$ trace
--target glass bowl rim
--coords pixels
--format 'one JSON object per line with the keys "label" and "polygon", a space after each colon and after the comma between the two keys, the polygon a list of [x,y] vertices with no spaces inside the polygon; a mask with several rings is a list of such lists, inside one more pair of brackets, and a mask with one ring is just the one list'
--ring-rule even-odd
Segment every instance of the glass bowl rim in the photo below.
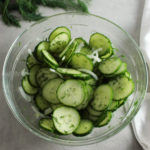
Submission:
{"label": "glass bowl rim", "polygon": [[[46,140],[50,142],[53,142],[57,144],[74,146],[79,145],[77,146],[93,144],[98,142],[103,141],[111,137],[119,132],[129,124],[140,108],[142,102],[146,93],[148,84],[148,75],[147,66],[143,55],[140,49],[135,41],[131,36],[129,33],[128,33],[121,27],[112,21],[103,17],[93,14],[89,13],[75,12],[67,12],[63,13],[59,13],[51,16],[48,16],[34,23],[24,30],[14,41],[10,47],[5,58],[3,66],[2,75],[2,82],[3,90],[5,98],[6,101],[14,116],[22,125],[24,127],[31,132],[41,138]],[[146,83],[144,89],[144,94],[140,97],[144,97],[143,98],[135,107],[134,111],[131,113],[130,117],[127,118],[125,122],[121,124],[119,128],[116,129],[107,136],[103,137],[103,139],[95,138],[91,140],[92,139],[83,141],[85,142],[74,141],[70,141],[56,138],[52,137],[53,138],[48,138],[44,136],[37,132],[36,131],[38,129],[33,129],[28,125],[29,124],[22,119],[21,119],[19,115],[15,109],[11,104],[11,100],[7,94],[5,83],[5,78],[6,68],[10,54],[13,49],[14,46],[21,36],[26,32],[37,24],[43,22],[48,19],[56,16],[67,15],[69,14],[76,15],[85,15],[95,17],[99,19],[105,20],[107,22],[112,24],[126,34],[126,35],[132,42],[136,48],[137,51],[143,63],[145,72],[146,74]]]}

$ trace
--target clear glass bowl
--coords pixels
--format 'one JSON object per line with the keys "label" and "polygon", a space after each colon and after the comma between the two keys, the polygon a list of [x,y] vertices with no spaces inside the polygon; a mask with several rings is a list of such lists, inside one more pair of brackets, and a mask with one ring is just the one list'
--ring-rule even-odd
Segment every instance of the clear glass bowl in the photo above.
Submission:
{"label": "clear glass bowl", "polygon": [[[14,42],[10,48],[5,60],[4,64],[3,73],[3,87],[6,99],[7,102],[14,115],[21,124],[30,131],[40,137],[46,140],[51,141],[55,143],[67,145],[85,145],[94,143],[102,141],[114,135],[130,123],[133,118],[139,109],[142,101],[145,95],[147,88],[148,79],[147,78],[147,68],[143,57],[137,45],[128,33],[124,31],[121,27],[110,21],[104,18],[90,14],[72,13],[64,13],[51,16],[46,18],[32,25],[21,34]],[[115,47],[120,50],[116,53],[119,55],[125,55],[121,59],[126,62],[127,62],[129,70],[135,83],[135,92],[128,98],[128,102],[123,106],[113,113],[113,117],[111,121],[107,126],[99,128],[95,128],[89,135],[82,137],[76,137],[72,135],[63,136],[59,136],[55,134],[47,132],[39,128],[37,114],[33,111],[32,106],[32,102],[27,102],[31,98],[24,94],[21,89],[21,82],[23,70],[25,68],[26,64],[25,60],[28,54],[28,49],[34,50],[35,45],[40,41],[38,40],[43,40],[49,36],[50,32],[58,26],[67,26],[71,31],[73,37],[82,37],[88,41],[91,34],[95,32],[99,32],[102,33],[110,38]]]}

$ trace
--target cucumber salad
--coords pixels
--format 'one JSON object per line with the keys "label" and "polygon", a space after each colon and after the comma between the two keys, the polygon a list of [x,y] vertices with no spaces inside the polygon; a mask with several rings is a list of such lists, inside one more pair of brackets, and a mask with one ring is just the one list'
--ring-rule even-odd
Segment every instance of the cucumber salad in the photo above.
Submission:
{"label": "cucumber salad", "polygon": [[93,128],[101,127],[107,125],[110,121],[112,117],[112,113],[125,103],[127,99],[134,91],[134,84],[130,74],[127,68],[127,64],[120,59],[114,52],[114,48],[109,38],[102,34],[97,32],[90,35],[88,44],[82,37],[71,38],[71,32],[66,26],[60,26],[51,32],[48,40],[42,41],[37,45],[32,53],[27,56],[26,63],[29,73],[28,75],[23,76],[22,83],[22,87],[26,94],[33,96],[33,101],[38,110],[43,114],[43,117],[39,119],[39,124],[42,129],[48,132],[58,133],[64,135],[72,134],[76,136],[84,136],[91,132]]}

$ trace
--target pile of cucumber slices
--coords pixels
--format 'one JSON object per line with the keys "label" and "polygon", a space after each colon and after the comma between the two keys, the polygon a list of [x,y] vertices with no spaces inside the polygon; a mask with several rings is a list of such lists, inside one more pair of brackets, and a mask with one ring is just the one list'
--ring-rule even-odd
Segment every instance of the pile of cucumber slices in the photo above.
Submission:
{"label": "pile of cucumber slices", "polygon": [[34,51],[30,54],[28,56],[26,60],[26,65],[30,74],[23,76],[22,82],[22,86],[25,92],[33,97],[33,101],[39,111],[45,115],[45,118],[40,118],[39,123],[41,128],[46,130],[49,132],[57,133],[65,135],[72,134],[78,136],[82,136],[86,135],[92,131],[93,127],[101,127],[107,125],[110,121],[112,117],[112,112],[116,110],[125,103],[129,95],[131,95],[134,90],[134,84],[130,74],[127,69],[127,64],[121,60],[118,56],[114,54],[114,49],[110,40],[104,35],[100,33],[94,33],[91,35],[88,44],[82,37],[72,38],[71,36],[71,32],[67,27],[64,26],[58,27],[50,33],[47,41],[42,41],[36,46]]}

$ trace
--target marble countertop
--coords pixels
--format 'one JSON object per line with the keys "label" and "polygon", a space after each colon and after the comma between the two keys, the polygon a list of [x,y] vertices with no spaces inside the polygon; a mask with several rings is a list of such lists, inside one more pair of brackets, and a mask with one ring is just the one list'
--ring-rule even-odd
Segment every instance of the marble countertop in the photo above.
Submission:
{"label": "marble countertop", "polygon": [[[129,125],[116,135],[107,140],[103,142],[91,145],[79,147],[71,147],[58,145],[45,141],[34,135],[28,131],[19,124],[10,111],[7,105],[3,94],[2,87],[2,75],[0,74],[0,114],[0,150],[42,150],[71,150],[81,150],[79,149],[86,150],[107,150],[111,149],[120,150],[142,150],[142,149],[135,139],[131,126]],[[142,14],[144,4],[144,0],[129,0],[131,1],[123,0],[109,0],[109,2],[105,0],[92,0],[89,8],[91,13],[105,17],[115,22],[124,28],[128,32],[132,35],[134,39],[138,42],[140,30],[140,25]],[[10,46],[16,37],[27,27],[32,23],[29,22],[21,21],[22,28],[9,27],[5,26],[0,18],[0,69],[2,72],[3,63],[6,55]],[[40,7],[40,11],[45,15],[52,15],[57,13],[64,12],[63,10],[59,9],[52,9],[48,8]]]}

